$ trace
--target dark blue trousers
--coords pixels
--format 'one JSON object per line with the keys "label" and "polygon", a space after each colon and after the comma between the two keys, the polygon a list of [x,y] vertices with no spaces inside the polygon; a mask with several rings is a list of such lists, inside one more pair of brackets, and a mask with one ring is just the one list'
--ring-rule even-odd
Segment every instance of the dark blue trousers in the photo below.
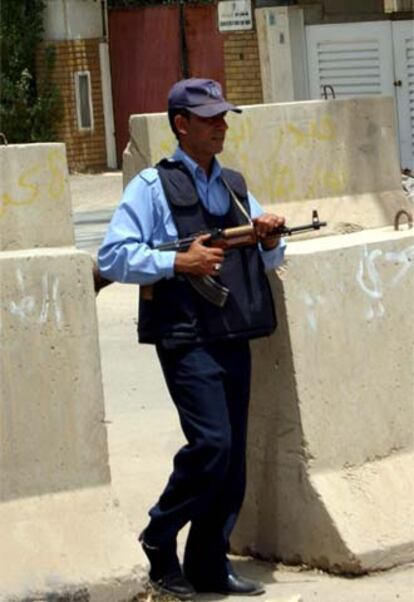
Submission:
{"label": "dark blue trousers", "polygon": [[225,570],[229,538],[242,504],[245,489],[246,471],[245,454],[251,367],[249,343],[243,340],[202,345],[184,346],[174,349],[168,349],[158,346],[157,350],[170,394],[177,408],[181,424],[187,443],[175,456],[173,471],[165,489],[155,506],[149,512],[151,519],[146,531],[146,541],[153,545],[167,544],[176,538],[178,532],[186,523],[192,522],[185,551],[184,564],[185,570],[194,576],[206,566],[219,577],[221,572]]}

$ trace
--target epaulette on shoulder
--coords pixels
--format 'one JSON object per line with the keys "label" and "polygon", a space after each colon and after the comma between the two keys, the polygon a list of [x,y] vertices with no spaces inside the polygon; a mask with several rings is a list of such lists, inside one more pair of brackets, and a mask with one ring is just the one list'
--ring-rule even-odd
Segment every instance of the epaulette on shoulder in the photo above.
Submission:
{"label": "epaulette on shoulder", "polygon": [[147,168],[142,171],[139,175],[147,184],[152,184],[157,180],[158,176],[158,172],[156,168],[150,167],[152,168]]}

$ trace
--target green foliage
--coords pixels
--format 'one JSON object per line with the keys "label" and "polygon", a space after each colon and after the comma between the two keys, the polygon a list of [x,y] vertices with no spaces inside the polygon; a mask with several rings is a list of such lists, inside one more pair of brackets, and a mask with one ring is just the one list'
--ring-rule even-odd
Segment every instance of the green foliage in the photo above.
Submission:
{"label": "green foliage", "polygon": [[43,35],[43,13],[45,6],[45,0],[0,0],[0,129],[6,136],[9,143],[22,143],[54,140],[56,138],[55,125],[60,116],[60,96],[56,85],[51,82],[51,74],[55,60],[53,47],[45,48],[43,60],[42,78],[36,78],[36,49]]}

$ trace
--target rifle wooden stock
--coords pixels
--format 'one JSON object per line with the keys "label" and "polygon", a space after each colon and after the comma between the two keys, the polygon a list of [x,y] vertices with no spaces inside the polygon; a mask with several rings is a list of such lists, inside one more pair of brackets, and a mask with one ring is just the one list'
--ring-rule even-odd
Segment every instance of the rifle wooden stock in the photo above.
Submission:
{"label": "rifle wooden stock", "polygon": [[218,235],[213,235],[211,239],[206,242],[210,246],[225,249],[237,248],[245,246],[252,246],[257,244],[257,236],[253,224],[249,224],[247,225],[232,227],[219,231]]}

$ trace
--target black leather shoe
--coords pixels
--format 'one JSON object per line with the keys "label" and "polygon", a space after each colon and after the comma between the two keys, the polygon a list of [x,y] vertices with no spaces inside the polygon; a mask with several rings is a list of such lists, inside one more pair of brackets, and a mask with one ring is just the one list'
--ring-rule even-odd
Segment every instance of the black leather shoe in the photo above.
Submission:
{"label": "black leather shoe", "polygon": [[145,541],[145,531],[139,536],[139,540],[146,555],[150,563],[150,567],[149,576],[151,585],[159,592],[173,596],[182,600],[188,600],[196,595],[193,587],[184,576],[181,569],[176,552],[176,542],[172,541],[167,544],[160,546],[153,546]]}
{"label": "black leather shoe", "polygon": [[156,581],[150,577],[150,582],[154,589],[161,593],[170,595],[182,600],[188,600],[193,598],[196,594],[195,590],[183,575],[181,571],[178,573],[166,575]]}
{"label": "black leather shoe", "polygon": [[265,586],[258,582],[238,576],[230,572],[224,582],[211,582],[207,581],[199,582],[190,580],[196,591],[202,593],[217,593],[227,595],[252,596],[261,594],[265,592]]}

